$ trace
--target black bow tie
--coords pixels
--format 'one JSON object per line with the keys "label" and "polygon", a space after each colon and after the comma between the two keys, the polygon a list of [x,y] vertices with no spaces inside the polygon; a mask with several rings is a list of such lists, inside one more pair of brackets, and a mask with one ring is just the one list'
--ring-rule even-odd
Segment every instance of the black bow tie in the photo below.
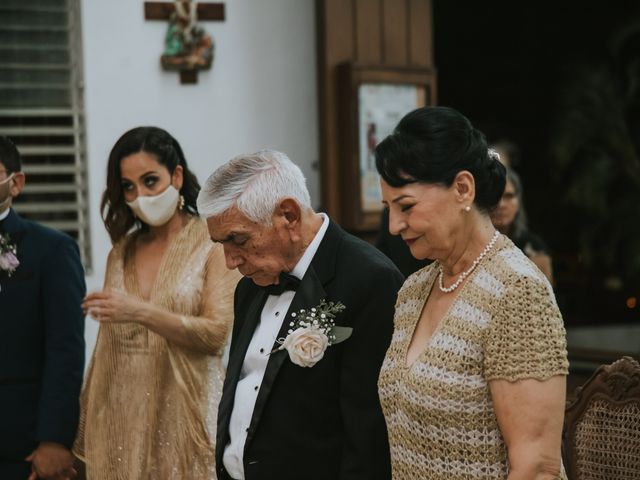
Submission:
{"label": "black bow tie", "polygon": [[284,291],[295,291],[300,283],[300,279],[290,274],[283,272],[281,272],[279,276],[279,283],[263,287],[268,294],[277,296],[281,295]]}

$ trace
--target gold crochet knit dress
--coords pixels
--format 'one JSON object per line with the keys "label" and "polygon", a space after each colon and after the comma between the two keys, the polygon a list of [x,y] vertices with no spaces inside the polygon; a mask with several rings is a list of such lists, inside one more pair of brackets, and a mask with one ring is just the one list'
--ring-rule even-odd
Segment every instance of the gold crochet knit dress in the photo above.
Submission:
{"label": "gold crochet knit dress", "polygon": [[[233,293],[240,274],[226,269],[222,247],[211,242],[205,224],[201,219],[193,218],[180,232],[165,253],[150,295],[150,302],[184,316],[183,324],[192,344],[188,349],[171,343],[161,336],[136,323],[101,323],[96,345],[81,396],[81,420],[73,452],[86,462],[88,480],[215,479],[214,459],[215,423],[224,374],[221,362],[221,354],[232,322]],[[117,244],[109,254],[104,290],[124,292],[140,297],[133,262],[134,234]]]}
{"label": "gold crochet knit dress", "polygon": [[461,289],[449,311],[442,319],[422,353],[410,367],[406,367],[406,353],[424,304],[437,276],[437,263],[428,266],[409,277],[399,293],[394,321],[395,329],[379,378],[379,393],[389,433],[393,479],[447,480],[506,479],[508,471],[506,447],[493,409],[488,382],[494,379],[518,380],[527,378],[542,379],[568,374],[568,366],[564,326],[551,288],[545,277],[521,251],[503,235]]}

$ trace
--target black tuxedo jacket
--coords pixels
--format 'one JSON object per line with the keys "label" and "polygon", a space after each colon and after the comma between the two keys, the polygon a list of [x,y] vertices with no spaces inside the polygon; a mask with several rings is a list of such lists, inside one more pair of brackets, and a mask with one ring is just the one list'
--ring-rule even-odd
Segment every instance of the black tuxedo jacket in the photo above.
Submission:
{"label": "black tuxedo jacket", "polygon": [[[278,336],[286,336],[292,312],[317,306],[322,299],[342,302],[347,308],[336,317],[336,324],[354,328],[351,337],[341,343],[328,347],[322,360],[309,369],[292,364],[285,350],[271,354],[259,391],[244,450],[244,470],[246,480],[291,479],[320,480],[391,479],[389,449],[386,428],[378,397],[377,381],[382,362],[392,336],[395,299],[404,279],[391,261],[369,244],[348,234],[332,221],[296,293]],[[229,442],[229,425],[236,389],[245,355],[268,294],[245,277],[238,285],[235,296],[235,318],[226,377],[219,409],[216,454],[219,479],[229,478],[223,464],[224,449]]]}
{"label": "black tuxedo jacket", "polygon": [[12,210],[0,226],[16,245],[20,264],[11,277],[0,271],[0,479],[11,479],[9,472],[10,464],[21,463],[41,441],[57,442],[70,448],[76,432],[79,412],[79,396],[84,365],[84,316],[80,306],[85,294],[85,282],[77,245],[69,236],[21,218]]}

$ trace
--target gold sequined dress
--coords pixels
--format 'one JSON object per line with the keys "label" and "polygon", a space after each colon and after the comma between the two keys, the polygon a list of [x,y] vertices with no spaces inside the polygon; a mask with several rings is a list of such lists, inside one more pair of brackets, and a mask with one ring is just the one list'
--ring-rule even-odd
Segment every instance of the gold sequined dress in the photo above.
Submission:
{"label": "gold sequined dress", "polygon": [[[222,247],[211,242],[202,219],[194,218],[180,231],[164,255],[148,301],[182,316],[183,325],[191,342],[191,349],[173,344],[161,336],[136,323],[101,323],[96,345],[81,396],[81,415],[74,453],[85,462],[88,480],[215,479],[214,443],[217,406],[221,392],[224,373],[221,361],[222,350],[232,323],[233,295],[240,274],[226,269]],[[104,290],[118,291],[140,297],[133,259],[136,233],[116,245],[109,254]]]}

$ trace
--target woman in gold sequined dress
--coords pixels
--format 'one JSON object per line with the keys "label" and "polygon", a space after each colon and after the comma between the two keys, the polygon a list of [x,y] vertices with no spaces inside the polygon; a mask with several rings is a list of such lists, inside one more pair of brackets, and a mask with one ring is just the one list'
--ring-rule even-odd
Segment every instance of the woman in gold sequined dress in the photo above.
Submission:
{"label": "woman in gold sequined dress", "polygon": [[239,275],[226,269],[222,249],[210,241],[206,226],[197,214],[196,199],[199,189],[197,179],[188,169],[181,147],[167,131],[153,127],[139,127],[125,133],[114,146],[109,157],[106,188],[101,205],[105,225],[114,246],[108,257],[104,290],[89,294],[83,305],[86,312],[100,323],[98,338],[81,397],[81,421],[73,452],[86,463],[87,479],[130,480],[141,479],[215,479],[214,444],[216,411],[224,374],[220,359],[232,320],[233,294]]}

